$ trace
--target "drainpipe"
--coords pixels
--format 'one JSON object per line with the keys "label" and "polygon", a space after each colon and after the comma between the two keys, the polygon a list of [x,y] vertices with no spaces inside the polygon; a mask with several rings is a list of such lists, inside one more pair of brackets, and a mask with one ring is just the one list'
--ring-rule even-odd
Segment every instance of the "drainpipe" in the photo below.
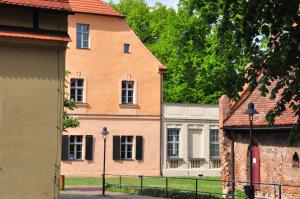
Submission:
{"label": "drainpipe", "polygon": [[162,146],[163,142],[162,143],[163,135],[163,72],[165,71],[161,70],[160,71],[160,176],[163,176],[162,169],[163,169],[162,166],[162,161],[163,163],[162,157],[163,159],[162,153],[165,151],[161,149],[165,148]]}

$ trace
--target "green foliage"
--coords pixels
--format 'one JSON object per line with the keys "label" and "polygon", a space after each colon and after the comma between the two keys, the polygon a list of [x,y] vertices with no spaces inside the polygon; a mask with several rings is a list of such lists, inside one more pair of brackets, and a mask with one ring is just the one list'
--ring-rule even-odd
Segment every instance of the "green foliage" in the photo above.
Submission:
{"label": "green foliage", "polygon": [[[69,99],[68,94],[69,93],[65,92],[64,101],[64,107],[63,124],[63,130],[66,131],[67,131],[68,128],[75,128],[79,127],[80,123],[80,122],[72,117],[69,116],[66,111],[69,110],[74,110],[76,109],[76,105],[74,101],[70,100]],[[66,77],[71,74],[70,73],[69,71],[65,71],[65,77]],[[65,82],[65,88],[67,88],[67,86],[66,85],[70,84],[69,83],[66,79]]]}
{"label": "green foliage", "polygon": [[[235,97],[236,93],[242,89],[236,85],[243,84],[243,69],[248,60],[244,55],[241,47],[236,48],[233,43],[225,43],[217,39],[218,31],[217,24],[217,20],[221,11],[218,7],[218,2],[210,1],[195,4],[189,0],[181,0],[177,11],[158,3],[153,7],[148,7],[144,0],[122,0],[117,4],[111,3],[112,7],[124,14],[127,22],[151,51],[167,68],[164,79],[164,102],[192,103],[216,103],[221,95],[225,93]],[[232,56],[237,54],[238,57]]]}
{"label": "green foliage", "polygon": [[[300,115],[300,31],[299,25],[300,21],[299,8],[300,0],[238,0],[234,1],[220,0],[205,1],[201,0],[180,0],[177,12],[160,4],[150,8],[143,0],[121,0],[119,4],[113,4],[113,7],[125,15],[128,23],[152,52],[168,69],[165,75],[164,88],[165,102],[216,103],[221,94],[226,94],[233,99],[238,99],[244,83],[249,83],[252,90],[258,86],[263,96],[267,96],[272,100],[276,98],[278,103],[269,113],[266,119],[272,124],[279,115],[289,107],[293,110],[296,116]],[[244,67],[249,62],[253,63],[247,69],[244,78]],[[295,130],[294,137],[299,135],[300,124]],[[264,77],[259,77],[259,73],[263,73]],[[275,86],[271,87],[272,82],[275,82]]]}
{"label": "green foliage", "polygon": [[[245,82],[249,83],[251,90],[258,86],[261,92],[262,96],[267,96],[272,100],[276,99],[277,103],[275,107],[269,111],[266,118],[270,124],[274,123],[276,117],[280,116],[285,111],[287,107],[290,107],[298,118],[300,114],[300,108],[299,104],[300,100],[300,30],[299,0],[264,0],[260,1],[256,0],[242,0],[232,1],[218,0],[219,4],[223,9],[220,14],[221,18],[219,28],[219,38],[226,42],[233,42],[244,46],[244,52],[246,56],[250,58],[252,64],[246,71]],[[299,132],[299,126],[295,129],[298,133],[293,132],[294,138]],[[193,2],[198,2],[198,0],[193,0]],[[263,77],[259,76],[262,72]]]}

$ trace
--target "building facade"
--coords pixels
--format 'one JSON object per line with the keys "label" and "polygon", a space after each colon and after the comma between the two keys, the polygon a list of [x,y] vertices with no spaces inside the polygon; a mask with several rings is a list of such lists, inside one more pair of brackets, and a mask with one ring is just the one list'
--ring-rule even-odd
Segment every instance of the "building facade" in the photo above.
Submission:
{"label": "building facade", "polygon": [[69,37],[67,33],[67,16],[70,10],[68,4],[64,1],[49,1],[39,0],[33,1],[19,0],[0,1],[0,119],[0,197],[6,199],[14,199],[18,198],[29,199],[37,198],[41,199],[58,198],[58,186],[57,177],[59,176],[62,123],[65,59],[65,52]]}
{"label": "building facade", "polygon": [[219,147],[218,136],[218,129],[219,111],[217,105],[178,104],[164,104],[163,109],[163,132],[162,139],[163,175],[166,176],[220,176],[220,171]]}
{"label": "building facade", "polygon": [[126,23],[122,15],[110,8],[107,4],[97,0],[90,0],[86,1],[70,0],[71,7],[75,14],[69,17],[69,34],[74,42],[70,43],[67,53],[67,68],[71,73],[68,80],[70,84],[66,91],[71,99],[76,102],[77,109],[68,113],[80,121],[80,128],[70,129],[64,135],[65,142],[63,147],[65,156],[62,161],[62,174],[69,176],[98,176],[102,175],[104,141],[101,134],[103,127],[107,127],[109,134],[107,140],[106,169],[108,174],[147,175],[160,175],[160,147],[162,72],[164,68],[143,44]]}
{"label": "building facade", "polygon": [[[300,192],[299,187],[292,187],[300,185],[300,170],[299,165],[300,141],[298,138],[290,146],[288,140],[291,132],[297,120],[291,109],[287,108],[285,112],[279,117],[275,119],[274,125],[269,125],[265,118],[268,111],[275,106],[277,100],[270,100],[268,96],[264,97],[260,96],[260,92],[258,87],[252,93],[246,88],[241,95],[241,99],[237,102],[233,103],[224,95],[220,100],[220,154],[222,163],[221,174],[223,180],[232,180],[236,181],[235,189],[228,183],[224,183],[224,193],[232,194],[237,190],[243,190],[245,185],[249,185],[250,177],[249,155],[250,147],[249,131],[250,125],[249,116],[245,114],[249,102],[254,103],[258,114],[255,114],[253,120],[253,144],[251,149],[253,154],[252,174],[255,192],[256,197],[265,198],[278,198],[281,192],[281,198],[288,199],[300,198]],[[280,188],[279,184],[283,185]]]}

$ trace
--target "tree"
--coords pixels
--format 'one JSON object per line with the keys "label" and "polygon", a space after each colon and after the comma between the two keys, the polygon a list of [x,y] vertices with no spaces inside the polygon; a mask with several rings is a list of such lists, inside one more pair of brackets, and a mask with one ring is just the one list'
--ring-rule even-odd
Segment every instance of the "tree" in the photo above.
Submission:
{"label": "tree", "polygon": [[[213,19],[213,24],[216,24],[219,31],[218,38],[222,42],[235,44],[232,46],[242,47],[244,55],[251,60],[251,65],[247,68],[245,77],[243,81],[250,84],[250,91],[258,86],[262,96],[267,96],[272,100],[276,99],[277,103],[275,107],[269,111],[266,117],[270,124],[274,123],[276,117],[280,116],[288,107],[292,109],[298,119],[298,124],[290,137],[290,143],[294,140],[296,136],[299,136],[300,124],[299,115],[300,117],[300,108],[299,104],[300,98],[300,29],[299,0],[234,0],[236,1],[220,0],[208,1],[191,0],[190,3],[195,9],[202,9],[206,7],[210,4],[214,4],[220,12],[216,18],[214,13],[209,13],[207,17]],[[237,93],[242,89],[243,84],[236,84],[234,91],[230,96],[235,99],[239,98]]]}
{"label": "tree", "polygon": [[[273,109],[269,111],[266,117],[270,124],[274,123],[276,117],[280,116],[285,111],[287,107],[291,108],[298,118],[298,125],[290,138],[290,143],[299,135],[300,123],[299,117],[300,115],[300,108],[299,104],[300,100],[300,29],[299,0],[265,0],[261,1],[255,0],[239,0],[237,1],[225,1],[221,4],[224,8],[222,15],[223,17],[220,28],[222,30],[220,35],[222,39],[230,40],[234,40],[238,43],[243,43],[246,47],[246,53],[251,59],[252,64],[247,70],[245,81],[249,83],[253,90],[257,85],[261,92],[262,96],[269,96],[270,100],[277,99],[277,104]],[[257,74],[263,73],[263,77],[259,79]],[[235,30],[228,34],[228,29]],[[273,82],[276,86],[271,86]]]}
{"label": "tree", "polygon": [[[67,131],[68,128],[75,128],[79,127],[80,123],[77,119],[75,119],[69,115],[68,115],[66,111],[69,110],[74,110],[76,107],[75,101],[69,100],[68,94],[69,93],[65,92],[64,101],[64,107],[63,124],[63,130],[66,131]],[[65,71],[65,76],[67,76],[71,73],[69,71]],[[66,85],[70,83],[66,80],[65,81],[65,87],[67,87]]]}
{"label": "tree", "polygon": [[[243,82],[243,67],[248,61],[246,57],[243,53],[243,48],[236,48],[234,43],[228,42],[226,43],[217,39],[219,32],[217,25],[217,20],[221,11],[220,7],[212,1],[206,1],[205,6],[197,6],[190,0],[181,0],[177,12],[173,9],[158,3],[154,7],[149,7],[144,0],[122,0],[117,4],[110,3],[113,7],[124,14],[127,22],[151,51],[168,69],[165,75],[164,84],[164,102],[194,103],[217,103],[219,97],[226,92],[233,96],[237,93],[234,89]],[[232,55],[238,55],[237,57]]]}

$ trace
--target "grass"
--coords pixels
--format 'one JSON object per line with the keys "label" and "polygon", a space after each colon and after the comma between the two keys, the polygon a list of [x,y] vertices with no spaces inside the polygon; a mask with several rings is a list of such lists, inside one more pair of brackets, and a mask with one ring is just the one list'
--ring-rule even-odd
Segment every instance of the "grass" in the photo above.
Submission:
{"label": "grass", "polygon": [[[181,191],[185,191],[196,192],[196,178],[189,177],[184,179],[176,178],[168,178],[168,189],[173,190]],[[203,181],[201,178],[198,178],[198,192],[218,193],[222,193],[221,184],[219,177],[203,177]],[[66,186],[102,186],[102,178],[95,178],[91,177],[87,178],[79,178],[72,177],[68,178],[67,177],[65,182]],[[143,187],[165,189],[166,187],[166,179],[158,177],[143,177]],[[141,184],[141,179],[138,177],[123,177],[122,175],[121,182],[121,187],[136,187],[140,188]],[[119,177],[109,177],[109,175],[106,179],[106,184],[109,184],[120,187],[120,181]]]}

